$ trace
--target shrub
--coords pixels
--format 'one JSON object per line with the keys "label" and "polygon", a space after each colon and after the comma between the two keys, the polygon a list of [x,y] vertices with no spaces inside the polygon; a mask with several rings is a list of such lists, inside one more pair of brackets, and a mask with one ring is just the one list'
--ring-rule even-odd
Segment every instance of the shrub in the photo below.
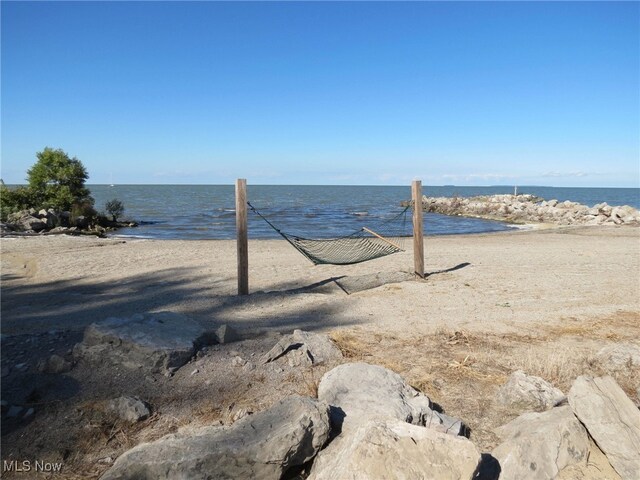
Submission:
{"label": "shrub", "polygon": [[107,212],[112,216],[114,222],[117,221],[117,217],[121,216],[124,212],[125,209],[123,203],[117,199],[113,199],[105,203],[105,208]]}
{"label": "shrub", "polygon": [[[83,228],[89,225],[97,217],[97,213],[93,207],[93,202],[86,201],[82,202],[75,203],[71,206],[70,211],[70,221],[71,225],[75,225]],[[78,222],[78,217],[84,217],[84,222]]]}
{"label": "shrub", "polygon": [[26,187],[22,186],[15,188],[9,188],[0,179],[0,217],[2,221],[6,221],[8,216],[13,213],[31,208],[33,204],[33,201],[31,191]]}

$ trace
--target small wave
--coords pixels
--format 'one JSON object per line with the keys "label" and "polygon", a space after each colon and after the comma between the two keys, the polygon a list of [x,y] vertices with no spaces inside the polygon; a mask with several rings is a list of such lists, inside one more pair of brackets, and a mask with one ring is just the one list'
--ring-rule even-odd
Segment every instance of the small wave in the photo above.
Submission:
{"label": "small wave", "polygon": [[369,212],[365,211],[358,211],[354,212],[349,213],[352,215],[361,217],[362,216],[368,216],[369,214]]}
{"label": "small wave", "polygon": [[137,221],[138,225],[156,225],[169,223],[166,221],[145,221],[143,220],[138,222]]}
{"label": "small wave", "polygon": [[130,234],[112,234],[107,236],[114,238],[127,238],[143,240],[150,240],[158,237],[154,236],[134,235]]}
{"label": "small wave", "polygon": [[523,230],[533,230],[539,228],[537,225],[533,224],[509,224],[508,227],[512,229]]}

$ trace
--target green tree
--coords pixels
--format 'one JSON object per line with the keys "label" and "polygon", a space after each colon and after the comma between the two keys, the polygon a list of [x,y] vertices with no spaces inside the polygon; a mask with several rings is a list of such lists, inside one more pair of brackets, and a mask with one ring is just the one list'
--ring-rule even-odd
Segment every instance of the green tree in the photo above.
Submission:
{"label": "green tree", "polygon": [[64,211],[70,210],[73,204],[93,205],[94,201],[85,185],[88,175],[86,169],[78,158],[70,158],[63,150],[46,147],[43,151],[36,153],[38,160],[27,172],[28,188],[30,190],[34,208],[51,208]]}
{"label": "green tree", "polygon": [[22,186],[15,188],[10,188],[6,186],[4,182],[0,178],[0,219],[3,221],[7,220],[9,214],[31,208],[33,202],[31,192],[29,188]]}
{"label": "green tree", "polygon": [[125,209],[123,204],[119,199],[114,199],[106,202],[105,207],[106,211],[112,216],[114,222],[116,222],[118,217],[123,214]]}

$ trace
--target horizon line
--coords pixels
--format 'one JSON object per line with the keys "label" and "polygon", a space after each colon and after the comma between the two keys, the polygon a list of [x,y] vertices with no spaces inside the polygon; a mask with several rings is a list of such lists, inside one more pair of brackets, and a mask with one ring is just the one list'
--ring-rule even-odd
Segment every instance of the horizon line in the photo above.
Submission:
{"label": "horizon line", "polygon": [[[579,186],[528,184],[504,184],[482,185],[446,184],[437,185],[433,184],[422,184],[422,187],[436,187],[441,188],[445,187],[476,188],[560,188],[592,189],[590,188],[618,189],[640,189],[640,185],[636,186]],[[411,184],[317,184],[295,183],[282,183],[278,184],[264,183],[247,183],[247,186],[299,186],[322,187],[411,187]],[[229,186],[233,187],[235,183],[85,183],[86,186],[105,186],[109,187],[126,186]],[[5,186],[24,186],[29,185],[26,183],[9,183]]]}

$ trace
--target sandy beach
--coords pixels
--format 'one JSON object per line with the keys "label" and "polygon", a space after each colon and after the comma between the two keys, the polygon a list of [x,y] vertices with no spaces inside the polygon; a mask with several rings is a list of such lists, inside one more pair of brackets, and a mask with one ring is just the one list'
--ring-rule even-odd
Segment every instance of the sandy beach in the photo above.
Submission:
{"label": "sandy beach", "polygon": [[[53,236],[2,239],[2,302],[3,366],[19,362],[35,363],[39,354],[71,348],[88,324],[106,317],[165,310],[183,313],[207,326],[226,323],[237,329],[247,341],[234,348],[243,355],[262,354],[271,347],[277,335],[299,328],[329,333],[348,359],[381,364],[403,375],[410,383],[426,393],[449,413],[465,420],[472,430],[471,439],[484,450],[496,445],[492,429],[515,415],[494,402],[495,389],[517,368],[541,376],[566,391],[576,375],[599,372],[591,359],[603,346],[617,342],[637,343],[640,336],[640,228],[627,227],[571,227],[475,235],[426,237],[425,246],[426,279],[391,283],[348,295],[333,280],[340,277],[365,278],[397,272],[411,272],[414,263],[411,250],[354,266],[314,266],[283,240],[249,240],[250,271],[250,296],[237,297],[235,243],[231,241],[158,241],[131,239]],[[79,393],[66,399],[66,407],[55,402],[36,402],[40,411],[32,423],[3,433],[3,455],[64,457],[61,448],[32,444],[37,433],[66,445],[69,469],[80,478],[96,476],[109,466],[98,461],[104,456],[115,456],[139,441],[156,438],[181,425],[225,420],[238,404],[258,411],[285,394],[300,391],[300,377],[293,371],[275,387],[266,380],[239,381],[224,389],[188,374],[189,366],[180,370],[173,379],[155,379],[153,385],[135,385],[135,376],[120,372],[123,384],[109,377],[109,385],[120,393],[127,387],[153,400],[160,415],[148,426],[127,430],[124,438],[83,435],[80,423],[61,439],[54,426],[61,411],[106,397],[108,392],[88,369],[79,366],[70,373],[80,385]],[[63,332],[59,346],[52,342],[38,354],[27,350],[29,338],[43,338],[53,330]],[[616,379],[636,403],[638,379],[622,374]],[[312,391],[324,371],[318,369],[302,383]],[[16,389],[21,384],[14,369],[2,383]],[[231,354],[223,348],[207,367],[216,372],[215,360]]]}
{"label": "sandy beach", "polygon": [[493,333],[522,332],[536,333],[543,326],[608,317],[623,312],[640,311],[640,230],[636,228],[571,228],[478,235],[427,237],[425,244],[425,266],[428,280],[391,284],[348,296],[330,279],[412,270],[413,263],[411,250],[376,260],[349,266],[313,265],[283,240],[250,240],[250,296],[237,298],[235,247],[234,241],[157,241],[129,239],[55,236],[36,238],[2,238],[2,326],[4,334],[46,331],[55,328],[79,330],[101,317],[130,315],[138,312],[168,310],[187,314],[202,322],[229,323],[248,332],[264,329],[284,331],[294,328],[326,330],[353,327],[404,335],[422,335],[441,327]]}

